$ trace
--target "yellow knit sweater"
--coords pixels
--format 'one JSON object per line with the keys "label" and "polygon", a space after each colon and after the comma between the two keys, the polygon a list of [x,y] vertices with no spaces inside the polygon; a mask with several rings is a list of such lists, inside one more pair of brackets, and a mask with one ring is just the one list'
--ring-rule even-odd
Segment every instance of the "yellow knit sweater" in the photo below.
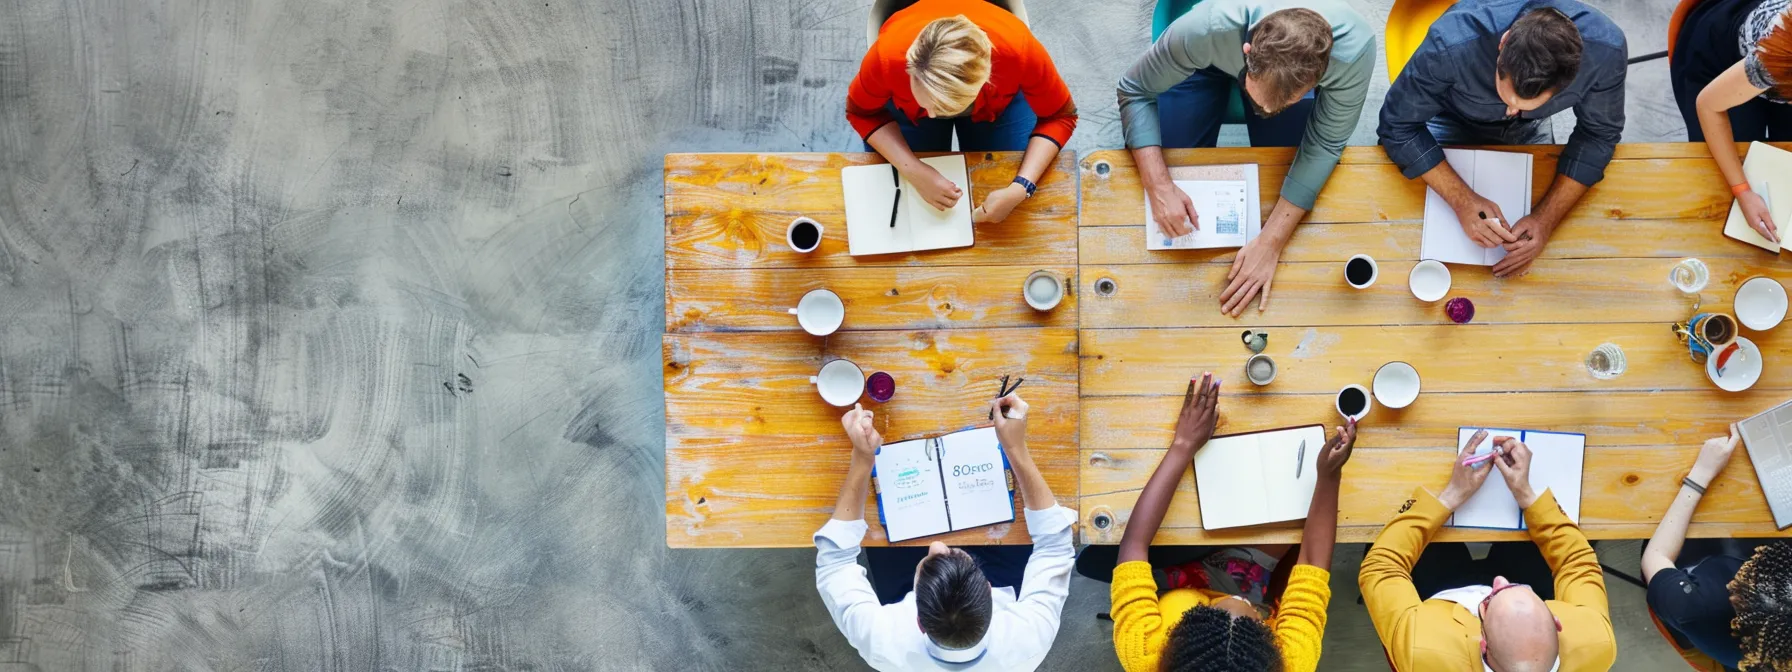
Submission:
{"label": "yellow knit sweater", "polygon": [[[1188,609],[1211,604],[1225,594],[1188,588],[1169,591],[1160,598],[1148,562],[1135,561],[1120,564],[1114,571],[1111,592],[1115,647],[1118,658],[1127,672],[1156,672],[1170,632]],[[1297,565],[1292,570],[1277,610],[1268,623],[1284,660],[1286,672],[1315,672],[1320,656],[1330,592],[1328,571],[1309,565]]]}

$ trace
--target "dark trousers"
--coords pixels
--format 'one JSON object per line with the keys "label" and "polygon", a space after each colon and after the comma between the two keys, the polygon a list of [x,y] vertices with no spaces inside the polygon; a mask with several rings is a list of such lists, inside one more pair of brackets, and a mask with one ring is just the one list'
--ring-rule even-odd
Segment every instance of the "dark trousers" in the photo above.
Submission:
{"label": "dark trousers", "polygon": [[1024,151],[1037,124],[1037,116],[1027,104],[1024,94],[1016,93],[1009,106],[994,120],[987,122],[972,121],[968,111],[964,116],[942,119],[928,117],[912,121],[893,104],[887,104],[886,109],[892,113],[910,149],[916,152],[950,152],[954,130],[957,134],[960,151],[967,152],[1002,151]]}
{"label": "dark trousers", "polygon": [[[1217,146],[1218,134],[1225,116],[1232,90],[1242,86],[1235,77],[1216,68],[1210,67],[1194,73],[1157,97],[1163,148],[1196,148]],[[1258,115],[1250,104],[1245,104],[1245,122],[1252,147],[1297,147],[1303,138],[1314,104],[1313,92],[1308,92],[1300,101],[1272,117],[1265,118]]]}
{"label": "dark trousers", "polygon": [[1421,599],[1427,599],[1443,590],[1478,585],[1492,585],[1494,577],[1502,576],[1509,582],[1527,584],[1541,599],[1554,599],[1552,572],[1534,542],[1495,542],[1486,557],[1478,561],[1473,559],[1466,545],[1459,542],[1429,544],[1413,568],[1413,582]]}
{"label": "dark trousers", "polygon": [[[926,556],[928,548],[924,546],[906,546],[902,547],[872,547],[864,549],[873,588],[881,604],[891,604],[902,601],[913,588],[916,569],[921,559]],[[995,587],[1013,587],[1018,594],[1027,561],[1032,551],[1032,545],[1006,545],[1002,546],[957,546],[975,558],[990,584]]]}
{"label": "dark trousers", "polygon": [[[1677,36],[1673,57],[1669,62],[1671,88],[1687,129],[1689,141],[1698,142],[1706,140],[1697,116],[1696,101],[1699,93],[1722,72],[1742,60],[1736,37],[1742,22],[1762,0],[1703,0],[1689,12]],[[1729,110],[1728,114],[1735,140],[1739,142],[1792,140],[1792,106],[1756,97]]]}
{"label": "dark trousers", "polygon": [[1517,118],[1493,122],[1481,122],[1465,120],[1446,113],[1427,121],[1427,127],[1439,144],[1456,146],[1465,145],[1519,145],[1554,144],[1553,127],[1550,118],[1536,119]]}

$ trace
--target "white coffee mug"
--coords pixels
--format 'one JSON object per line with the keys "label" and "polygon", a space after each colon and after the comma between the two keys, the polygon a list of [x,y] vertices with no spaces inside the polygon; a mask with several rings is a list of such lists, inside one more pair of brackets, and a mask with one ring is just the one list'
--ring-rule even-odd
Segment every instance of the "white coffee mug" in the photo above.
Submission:
{"label": "white coffee mug", "polygon": [[827,403],[837,407],[850,406],[859,400],[864,391],[865,377],[859,366],[849,360],[837,359],[826,363],[816,375],[809,378],[810,383],[816,386],[818,392]]}
{"label": "white coffee mug", "polygon": [[[825,230],[819,223],[809,217],[796,217],[787,228],[787,243],[792,250],[799,253],[810,253],[817,249],[824,236]],[[806,248],[799,246],[795,238],[796,231],[800,225],[814,226],[815,232],[815,239],[814,244]]]}
{"label": "white coffee mug", "polygon": [[[1357,384],[1352,384],[1341,388],[1335,397],[1335,406],[1339,414],[1347,419],[1359,421],[1369,413],[1373,406],[1373,397],[1369,389]],[[1353,390],[1362,397],[1362,408],[1358,413],[1352,414],[1346,413],[1342,405],[1343,398],[1347,392]]]}
{"label": "white coffee mug", "polygon": [[[1378,265],[1373,258],[1368,255],[1362,254],[1353,255],[1346,263],[1345,270],[1346,282],[1352,287],[1358,289],[1365,289],[1373,285],[1378,278],[1379,272]],[[1360,284],[1352,281],[1349,276],[1349,270],[1352,264],[1356,263],[1359,259],[1365,261],[1370,269],[1370,276],[1367,281]]]}
{"label": "white coffee mug", "polygon": [[806,293],[799,302],[797,307],[788,309],[788,313],[796,316],[800,325],[807,333],[817,336],[826,336],[838,330],[844,320],[844,307],[841,298],[832,291],[825,289],[815,289]]}
{"label": "white coffee mug", "polygon": [[1056,273],[1046,270],[1037,270],[1030,274],[1023,285],[1023,296],[1027,304],[1036,310],[1045,311],[1056,307],[1062,300],[1064,293],[1064,282]]}

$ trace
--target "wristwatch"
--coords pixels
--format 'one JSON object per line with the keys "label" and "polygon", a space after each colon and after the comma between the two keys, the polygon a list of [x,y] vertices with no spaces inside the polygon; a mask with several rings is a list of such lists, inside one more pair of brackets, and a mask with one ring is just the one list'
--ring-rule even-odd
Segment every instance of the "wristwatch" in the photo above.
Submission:
{"label": "wristwatch", "polygon": [[1035,184],[1024,177],[1016,175],[1011,183],[1022,185],[1026,192],[1026,197],[1030,199],[1034,194],[1037,188]]}

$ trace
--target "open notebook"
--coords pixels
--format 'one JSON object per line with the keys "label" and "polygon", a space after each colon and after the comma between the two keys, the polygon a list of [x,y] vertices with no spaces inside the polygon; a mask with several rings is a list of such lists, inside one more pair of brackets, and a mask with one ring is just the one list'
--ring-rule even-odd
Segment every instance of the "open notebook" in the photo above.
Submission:
{"label": "open notebook", "polygon": [[1792,152],[1759,142],[1752,142],[1742,166],[1751,189],[1763,197],[1767,204],[1770,215],[1778,230],[1781,244],[1775,244],[1759,234],[1745,222],[1738,203],[1733,202],[1724,230],[1724,235],[1777,253],[1785,245],[1792,244],[1786,237],[1792,233]]}
{"label": "open notebook", "polygon": [[1302,519],[1307,516],[1317,479],[1317,461],[1325,442],[1323,425],[1306,426],[1214,437],[1196,453],[1193,466],[1202,519],[1202,527],[1209,530]]}
{"label": "open notebook", "polygon": [[[1445,148],[1445,160],[1477,194],[1496,203],[1508,220],[1502,223],[1509,228],[1521,217],[1530,214],[1531,206],[1533,156],[1527,153]],[[1432,189],[1427,187],[1420,257],[1447,263],[1493,266],[1507,254],[1503,247],[1483,248],[1467,236],[1454,209]]]}
{"label": "open notebook", "polygon": [[1257,236],[1261,230],[1258,168],[1256,164],[1177,166],[1169,169],[1174,184],[1191,198],[1197,213],[1199,228],[1187,235],[1176,237],[1167,236],[1153,219],[1150,201],[1146,199],[1144,232],[1147,250],[1197,249],[1241,247]]}
{"label": "open notebook", "polygon": [[880,448],[873,465],[873,485],[877,500],[879,518],[891,543],[1015,520],[1010,469],[993,427],[954,432],[943,436],[886,444]]}
{"label": "open notebook", "polygon": [[971,246],[973,242],[970,189],[964,155],[946,155],[920,159],[959,187],[963,194],[954,206],[945,210],[936,209],[922,199],[919,192],[890,164],[880,164],[842,168],[841,175],[845,201],[849,254],[853,256],[887,254]]}
{"label": "open notebook", "polygon": [[[1578,524],[1586,440],[1583,434],[1548,432],[1543,431],[1487,428],[1489,435],[1474,454],[1492,452],[1495,438],[1505,436],[1516,437],[1530,449],[1533,455],[1530,473],[1530,485],[1540,495],[1546,489],[1550,490],[1566,515]],[[1484,462],[1482,468],[1493,469],[1480,489],[1458,508],[1448,522],[1449,526],[1517,530],[1526,529],[1523,514],[1501,474],[1491,462]],[[1459,427],[1458,455],[1479,428]]]}
{"label": "open notebook", "polygon": [[1756,472],[1757,478],[1775,521],[1776,528],[1783,530],[1792,526],[1792,401],[1788,401],[1764,412],[1746,419],[1738,424],[1740,434]]}

